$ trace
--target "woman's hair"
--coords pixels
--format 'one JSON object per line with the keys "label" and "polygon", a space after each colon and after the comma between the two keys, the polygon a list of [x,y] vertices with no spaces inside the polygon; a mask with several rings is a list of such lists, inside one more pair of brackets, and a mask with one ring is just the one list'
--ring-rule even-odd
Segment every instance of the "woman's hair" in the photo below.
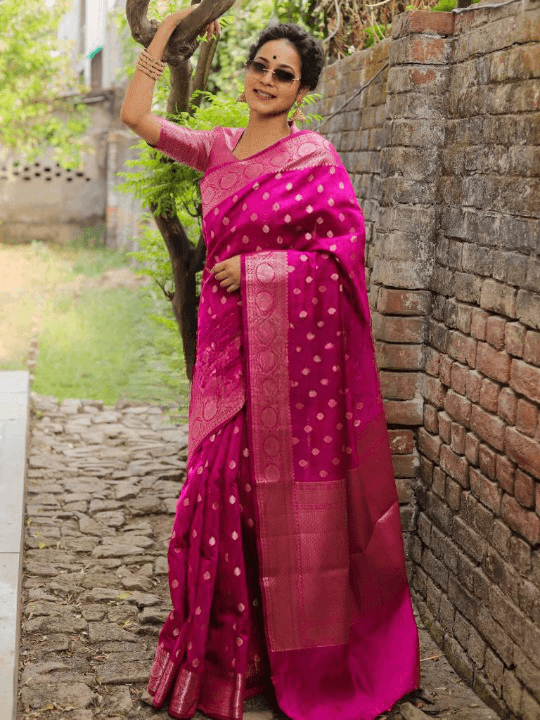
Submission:
{"label": "woman's hair", "polygon": [[298,25],[291,23],[278,23],[267,26],[261,33],[258,39],[250,48],[246,65],[253,61],[258,51],[266,42],[278,39],[286,39],[294,45],[301,58],[301,86],[314,90],[317,86],[321,72],[325,64],[325,53],[321,42],[315,38],[307,31]]}

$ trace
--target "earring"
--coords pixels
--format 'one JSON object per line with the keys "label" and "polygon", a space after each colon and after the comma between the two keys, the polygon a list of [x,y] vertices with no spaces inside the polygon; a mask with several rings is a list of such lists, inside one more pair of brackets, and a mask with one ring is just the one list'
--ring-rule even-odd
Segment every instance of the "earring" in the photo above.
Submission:
{"label": "earring", "polygon": [[236,102],[238,103],[245,102],[243,103],[247,102],[246,100],[245,91],[241,91],[243,92],[236,98]]}
{"label": "earring", "polygon": [[297,107],[291,119],[296,122],[305,122],[306,118],[301,108],[301,102],[297,104]]}

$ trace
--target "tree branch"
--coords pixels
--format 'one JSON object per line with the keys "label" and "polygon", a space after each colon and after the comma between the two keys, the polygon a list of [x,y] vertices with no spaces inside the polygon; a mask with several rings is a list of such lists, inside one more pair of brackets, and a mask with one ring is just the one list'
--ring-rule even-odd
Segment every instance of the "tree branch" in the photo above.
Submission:
{"label": "tree branch", "polygon": [[[193,81],[193,88],[191,94],[198,90],[203,90],[207,87],[207,83],[211,68],[211,64],[217,47],[217,38],[213,37],[210,42],[206,41],[202,44]],[[199,95],[192,100],[192,104],[199,107],[202,100],[202,95]]]}
{"label": "tree branch", "polygon": [[150,0],[127,0],[126,7],[126,14],[133,38],[139,43],[146,47],[150,44],[158,27],[158,22],[155,20],[148,20],[147,13]]}

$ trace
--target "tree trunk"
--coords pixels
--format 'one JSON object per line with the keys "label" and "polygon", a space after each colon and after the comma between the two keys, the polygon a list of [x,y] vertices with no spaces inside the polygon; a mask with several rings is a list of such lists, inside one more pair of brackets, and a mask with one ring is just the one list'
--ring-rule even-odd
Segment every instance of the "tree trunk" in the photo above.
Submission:
{"label": "tree trunk", "polygon": [[[173,114],[190,111],[190,97],[195,90],[205,90],[217,42],[216,38],[202,43],[194,78],[190,59],[198,46],[197,37],[208,24],[222,15],[234,4],[234,0],[202,0],[191,4],[198,6],[180,23],[171,37],[165,51],[163,60],[169,64],[171,75],[171,89],[167,104],[167,112]],[[206,250],[202,233],[198,239],[197,246],[191,243],[183,226],[176,214],[172,212],[155,216],[155,220],[166,245],[171,261],[175,288],[172,306],[182,339],[187,377],[191,382],[196,354],[196,341],[198,302],[196,290],[196,275],[204,266]],[[150,0],[126,0],[126,14],[133,38],[146,48],[151,43],[158,26],[157,20],[148,20],[147,13]],[[193,104],[200,105],[200,99]]]}

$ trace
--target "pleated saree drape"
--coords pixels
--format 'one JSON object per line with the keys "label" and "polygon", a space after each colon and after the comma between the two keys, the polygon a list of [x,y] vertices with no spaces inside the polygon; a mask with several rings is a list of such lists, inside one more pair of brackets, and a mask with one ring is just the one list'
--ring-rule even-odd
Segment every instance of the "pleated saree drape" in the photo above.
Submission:
{"label": "pleated saree drape", "polygon": [[[407,583],[399,510],[383,404],[375,360],[364,272],[364,221],[348,175],[333,146],[314,131],[291,128],[291,135],[246,160],[238,161],[231,152],[243,131],[225,128],[193,132],[163,120],[159,150],[202,171],[203,229],[208,251],[200,298],[197,355],[190,408],[190,439],[187,479],[180,496],[169,548],[169,578],[173,609],[161,632],[149,684],[155,707],[166,704],[172,717],[188,718],[198,709],[215,718],[239,720],[245,697],[265,690],[272,682],[280,706],[293,720],[371,720],[419,684],[418,637]],[[215,263],[238,254],[242,256],[242,292],[227,293],[209,271]]]}

